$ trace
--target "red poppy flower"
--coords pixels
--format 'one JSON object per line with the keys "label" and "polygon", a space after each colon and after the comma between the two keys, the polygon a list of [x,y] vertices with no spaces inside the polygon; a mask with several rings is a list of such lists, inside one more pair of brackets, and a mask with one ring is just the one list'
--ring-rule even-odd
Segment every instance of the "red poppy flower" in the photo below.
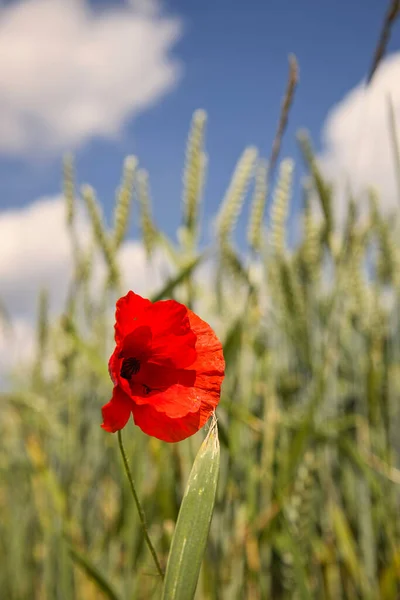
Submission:
{"label": "red poppy flower", "polygon": [[117,302],[115,332],[116,347],[109,361],[109,370],[114,386],[112,400],[102,408],[103,420],[102,426],[106,431],[113,432],[124,428],[132,412],[135,423],[147,434],[168,442],[177,442],[195,433],[205,424],[218,404],[225,366],[221,344],[211,327],[185,306],[173,300],[158,301],[154,303],[130,291]]}

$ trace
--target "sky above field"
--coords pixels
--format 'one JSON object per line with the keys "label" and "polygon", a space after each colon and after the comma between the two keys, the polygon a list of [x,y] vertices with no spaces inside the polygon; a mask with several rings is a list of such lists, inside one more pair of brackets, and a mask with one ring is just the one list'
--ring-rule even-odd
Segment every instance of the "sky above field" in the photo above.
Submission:
{"label": "sky above field", "polygon": [[[79,183],[89,182],[97,189],[106,217],[110,216],[124,156],[134,154],[149,173],[156,221],[172,236],[180,222],[181,179],[186,139],[193,110],[203,107],[208,113],[206,144],[209,160],[208,178],[204,198],[204,213],[207,230],[225,191],[236,162],[246,145],[256,145],[263,156],[269,156],[287,78],[289,53],[295,53],[300,67],[300,80],[281,153],[297,162],[297,184],[302,173],[295,135],[300,128],[308,129],[326,172],[334,180],[347,181],[356,192],[373,183],[381,189],[383,210],[395,206],[395,180],[389,148],[387,121],[387,100],[390,96],[400,124],[400,20],[394,27],[386,61],[381,65],[369,89],[361,87],[370,65],[388,3],[374,0],[322,2],[318,0],[205,0],[198,2],[187,0],[29,0],[0,2],[0,297],[23,330],[30,327],[37,289],[46,284],[57,298],[70,269],[70,252],[65,232],[60,195],[62,154],[71,150],[75,155]],[[134,221],[125,250],[140,280],[147,277],[141,245],[134,241],[137,232]],[[296,193],[291,223],[295,223],[300,193]],[[0,333],[0,349],[7,346]]]}

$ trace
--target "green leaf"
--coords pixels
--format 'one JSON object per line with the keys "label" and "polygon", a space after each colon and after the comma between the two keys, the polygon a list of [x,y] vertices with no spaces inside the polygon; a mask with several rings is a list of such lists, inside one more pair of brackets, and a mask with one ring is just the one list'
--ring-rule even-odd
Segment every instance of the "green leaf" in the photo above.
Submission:
{"label": "green leaf", "polygon": [[199,450],[194,462],[179,513],[168,560],[162,596],[162,600],[191,600],[194,596],[208,536],[215,500],[219,472],[220,454],[217,425],[214,421],[205,440]]}
{"label": "green leaf", "polygon": [[155,302],[160,300],[171,295],[175,288],[179,285],[188,277],[192,274],[192,273],[202,261],[205,257],[205,254],[202,254],[192,259],[184,266],[180,270],[177,275],[169,279],[163,287],[151,298],[152,302]]}
{"label": "green leaf", "polygon": [[362,574],[358,556],[357,553],[357,547],[349,524],[345,514],[338,504],[332,504],[332,517],[334,530],[337,540],[337,544],[343,560],[356,585],[363,581]]}

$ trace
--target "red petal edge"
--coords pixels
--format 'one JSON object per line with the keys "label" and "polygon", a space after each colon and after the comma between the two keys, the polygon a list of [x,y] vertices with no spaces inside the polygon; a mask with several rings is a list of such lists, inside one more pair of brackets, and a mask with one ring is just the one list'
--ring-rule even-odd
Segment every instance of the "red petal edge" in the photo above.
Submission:
{"label": "red petal edge", "polygon": [[152,305],[151,301],[140,296],[132,291],[129,291],[127,294],[119,299],[116,304],[115,321],[116,319],[115,328],[115,340],[117,344],[134,329],[135,319],[147,308]]}
{"label": "red petal edge", "polygon": [[200,410],[194,413],[188,413],[185,417],[179,418],[170,418],[163,413],[159,412],[151,405],[135,405],[133,409],[133,415],[135,424],[141,428],[144,433],[166,442],[172,443],[181,441],[196,433],[207,422],[213,411],[206,413]]}
{"label": "red petal edge", "polygon": [[[197,315],[188,309],[189,318],[192,331],[196,334],[197,338],[196,345],[197,358],[190,368],[197,371],[198,376],[207,375],[212,375],[220,379],[221,384],[224,376],[225,364],[223,353],[222,344],[211,327]],[[200,387],[207,390],[207,385],[202,384]],[[211,378],[210,380],[210,387],[214,387]]]}
{"label": "red petal edge", "polygon": [[190,324],[187,307],[174,300],[162,300],[151,305],[142,315],[141,320],[151,328],[152,334],[151,363],[153,363],[180,369],[187,368],[193,363],[196,358],[196,335],[192,330]]}
{"label": "red petal edge", "polygon": [[133,403],[129,396],[118,386],[114,386],[112,399],[107,404],[102,407],[103,423],[101,426],[106,431],[113,433],[123,428],[127,423],[132,411]]}

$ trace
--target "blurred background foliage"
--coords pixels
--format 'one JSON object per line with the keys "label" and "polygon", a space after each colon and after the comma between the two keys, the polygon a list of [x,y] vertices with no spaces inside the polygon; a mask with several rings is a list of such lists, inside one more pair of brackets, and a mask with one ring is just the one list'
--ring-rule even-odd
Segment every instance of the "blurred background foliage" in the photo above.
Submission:
{"label": "blurred background foliage", "polygon": [[[160,584],[144,540],[120,459],[116,437],[101,430],[101,408],[112,392],[106,363],[113,346],[113,309],[116,299],[127,291],[119,267],[119,251],[127,230],[132,206],[139,208],[142,239],[149,261],[159,254],[169,262],[169,276],[151,299],[175,298],[193,308],[215,328],[223,343],[227,369],[218,413],[221,447],[221,470],[213,520],[196,596],[198,600],[268,599],[396,599],[400,597],[399,431],[400,427],[400,254],[398,214],[382,217],[377,193],[371,189],[361,211],[359,202],[349,196],[345,218],[338,220],[334,192],[320,172],[306,133],[299,134],[299,144],[309,175],[303,186],[302,235],[298,243],[288,244],[287,221],[292,193],[293,160],[277,161],[279,146],[268,162],[253,148],[245,149],[237,164],[215,220],[213,243],[205,249],[199,242],[201,231],[201,201],[207,166],[204,138],[207,114],[196,111],[189,135],[183,179],[182,223],[176,242],[165,238],[152,216],[148,177],[134,157],[127,157],[116,196],[114,222],[107,226],[93,188],[85,186],[77,193],[72,158],[65,159],[64,188],[67,221],[74,258],[74,274],[63,314],[55,320],[49,313],[49,300],[44,289],[38,303],[36,358],[31,366],[18,368],[11,391],[1,394],[0,455],[0,596],[7,600],[98,599],[144,599],[160,597]],[[154,544],[165,567],[174,526],[190,469],[205,432],[178,444],[168,444],[146,436],[130,422],[124,431],[125,443]],[[246,199],[250,204],[246,250],[235,243],[235,228]],[[84,203],[92,228],[91,242],[75,227],[78,204]],[[94,268],[101,262],[105,268],[101,284]]]}

